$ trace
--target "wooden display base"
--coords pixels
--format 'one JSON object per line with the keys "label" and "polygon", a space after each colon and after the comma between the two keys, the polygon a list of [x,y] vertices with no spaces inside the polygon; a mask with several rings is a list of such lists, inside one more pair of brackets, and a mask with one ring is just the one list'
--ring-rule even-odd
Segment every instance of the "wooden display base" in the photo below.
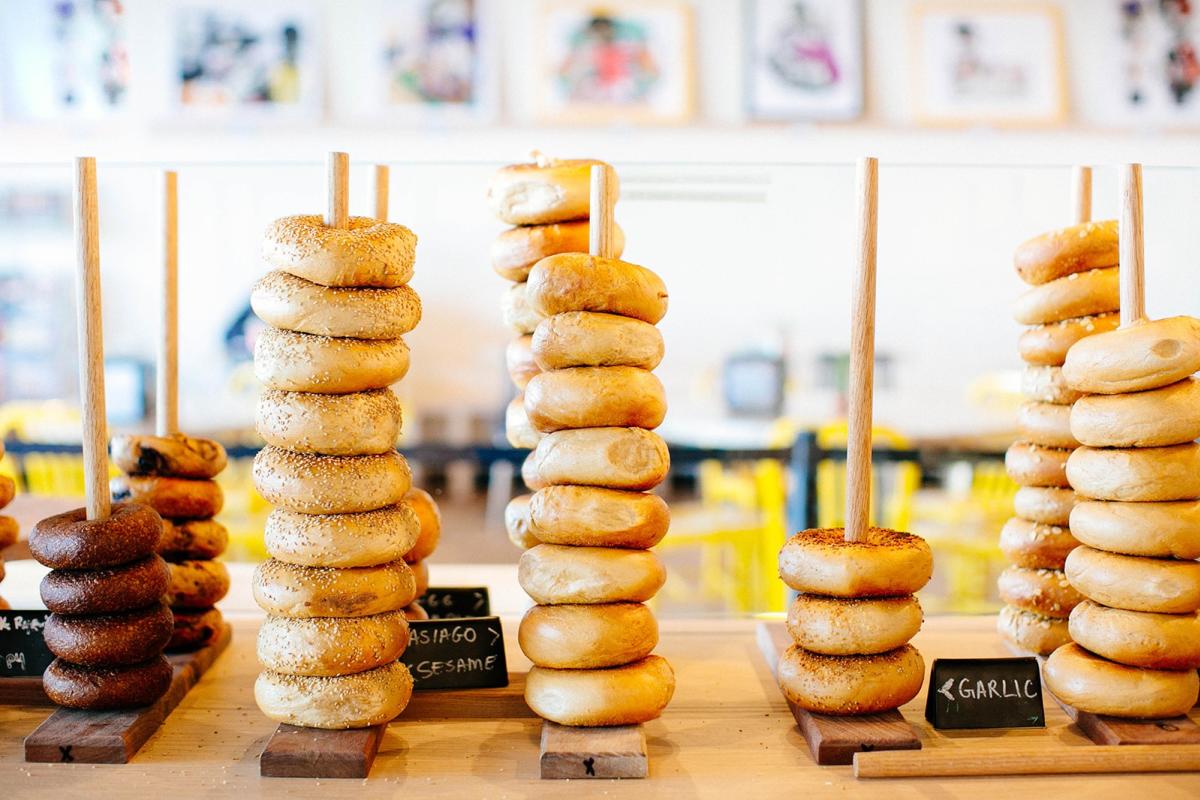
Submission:
{"label": "wooden display base", "polygon": [[227,623],[222,632],[210,645],[190,653],[169,655],[168,659],[173,665],[173,678],[167,693],[153,705],[137,709],[114,711],[87,711],[59,708],[24,740],[26,762],[57,763],[121,764],[129,762],[227,647],[231,640],[231,629]]}
{"label": "wooden display base", "polygon": [[646,738],[642,725],[588,728],[564,726],[550,721],[543,721],[540,751],[540,775],[542,779],[621,778],[647,778],[648,764]]}
{"label": "wooden display base", "polygon": [[[858,716],[833,716],[811,713],[788,701],[788,705],[808,745],[814,761],[819,765],[850,765],[856,752],[903,750],[920,750],[922,745],[915,731],[896,710],[878,714]],[[756,634],[758,644],[773,676],[776,672],[779,656],[793,644],[784,624],[763,622],[758,624]]]}
{"label": "wooden display base", "polygon": [[44,691],[41,676],[32,676],[30,677],[14,677],[0,679],[0,705],[27,705],[32,706],[53,705]]}
{"label": "wooden display base", "polygon": [[264,777],[337,778],[367,778],[386,730],[386,724],[361,729],[335,730],[313,729],[281,724],[269,740],[260,757],[260,775]]}

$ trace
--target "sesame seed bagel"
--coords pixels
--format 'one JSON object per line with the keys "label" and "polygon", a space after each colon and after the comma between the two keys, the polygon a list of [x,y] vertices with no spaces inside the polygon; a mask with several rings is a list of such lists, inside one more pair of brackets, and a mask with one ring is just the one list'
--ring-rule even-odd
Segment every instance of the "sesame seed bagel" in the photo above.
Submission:
{"label": "sesame seed bagel", "polygon": [[622,491],[596,487],[562,485],[543,488],[535,493],[529,503],[530,532],[537,540],[561,545],[613,547],[643,549],[655,546],[667,533],[670,523],[670,508],[661,497],[650,493]]}
{"label": "sesame seed bagel", "polygon": [[1196,612],[1185,614],[1164,614],[1114,609],[1085,600],[1070,614],[1070,634],[1077,643],[1093,653],[1125,665],[1150,669],[1193,670],[1200,668],[1200,616]]}
{"label": "sesame seed bagel", "polygon": [[224,447],[214,440],[188,436],[180,432],[166,436],[130,435],[113,436],[110,448],[111,456],[117,467],[129,474],[152,475],[191,479],[210,479],[215,477],[226,467],[227,459]]}
{"label": "sesame seed bagel", "polygon": [[1069,553],[1079,546],[1070,529],[1065,527],[1035,523],[1018,517],[1012,517],[1004,524],[999,537],[999,547],[1009,562],[1028,569],[1061,569]]}
{"label": "sesame seed bagel", "polygon": [[809,529],[792,536],[784,545],[779,554],[779,570],[782,580],[790,587],[800,592],[846,598],[900,596],[912,594],[924,587],[932,575],[933,563],[931,548],[922,538],[915,535],[871,526],[864,541],[846,542],[842,528]]}
{"label": "sesame seed bagel", "polygon": [[80,508],[42,519],[34,527],[29,538],[29,547],[34,558],[43,565],[55,569],[94,569],[124,564],[147,557],[155,552],[162,533],[162,518],[150,507],[135,503],[114,503],[109,518],[102,520],[86,520],[86,509]]}
{"label": "sesame seed bagel", "polygon": [[1077,439],[1072,435],[1071,422],[1072,406],[1035,402],[1028,402],[1021,405],[1018,410],[1018,428],[1023,438],[1032,443],[1043,447],[1071,449],[1079,446]]}
{"label": "sesame seed bagel", "polygon": [[526,412],[531,424],[536,430],[546,433],[567,429],[612,427],[654,429],[662,423],[666,412],[665,390],[661,382],[652,372],[634,367],[575,367],[544,372],[533,377],[525,388],[524,402]]}
{"label": "sesame seed bagel", "polygon": [[402,612],[389,612],[372,616],[349,618],[291,618],[268,615],[259,629],[256,649],[259,662],[267,670],[280,674],[311,676],[330,676],[354,674],[386,665],[397,660],[406,648],[410,636],[407,621]]}
{"label": "sesame seed bagel", "polygon": [[1190,500],[1200,498],[1200,444],[1190,443],[1171,446],[1117,449],[1082,447],[1072,452],[1066,467],[1066,475],[1074,489],[1081,495],[1098,500],[1148,502]]}
{"label": "sesame seed bagel", "polygon": [[[493,242],[490,252],[492,265],[497,274],[510,281],[523,282],[527,280],[531,269],[536,262],[551,255],[570,252],[589,252],[590,238],[589,222],[585,219],[576,221],[537,225],[524,225],[511,228],[499,234]],[[620,258],[626,241],[619,225],[613,225],[614,257]]]}
{"label": "sesame seed bagel", "polygon": [[62,707],[96,711],[116,709],[138,708],[152,704],[167,692],[171,684],[173,672],[171,664],[160,654],[143,663],[125,666],[87,666],[72,664],[56,658],[43,674],[43,687],[49,700]]}
{"label": "sesame seed bagel", "polygon": [[1068,350],[1078,341],[1088,336],[1116,329],[1119,324],[1119,314],[1110,313],[1092,316],[1062,320],[1058,322],[1031,327],[1025,330],[1018,339],[1018,351],[1021,357],[1027,364],[1045,366],[1060,366],[1064,363]]}
{"label": "sesame seed bagel", "polygon": [[1027,366],[1023,371],[1021,381],[1021,392],[1027,399],[1042,402],[1060,404],[1070,404],[1076,402],[1083,394],[1069,386],[1061,368],[1056,366]]}
{"label": "sesame seed bagel", "polygon": [[651,609],[640,603],[612,603],[608,604],[537,605],[529,609],[521,620],[518,639],[522,651],[536,666],[572,669],[593,669],[623,665],[639,660],[650,654],[658,642],[658,626]]}
{"label": "sesame seed bagel", "polygon": [[1018,485],[1066,489],[1071,487],[1066,471],[1067,462],[1072,451],[1068,449],[1043,447],[1026,441],[1017,441],[1006,450],[1005,463],[1007,473]]}
{"label": "sesame seed bagel", "polygon": [[256,703],[264,714],[274,721],[305,727],[337,730],[369,727],[389,722],[402,712],[411,698],[413,683],[407,667],[398,660],[374,669],[343,676],[301,676],[265,671],[258,676],[254,689]]}
{"label": "sesame seed bagel", "polygon": [[999,598],[1010,606],[1051,618],[1065,619],[1084,598],[1071,584],[1061,570],[1049,569],[1034,569],[1010,566],[1001,573],[998,580]]}
{"label": "sesame seed bagel", "polygon": [[546,317],[565,312],[586,311],[609,313],[638,319],[655,325],[666,315],[668,295],[662,279],[649,269],[613,258],[603,258],[580,253],[565,253],[544,258],[533,267],[528,282],[529,302],[536,311]]}
{"label": "sesame seed bagel", "polygon": [[361,617],[401,610],[417,597],[415,575],[402,560],[370,567],[346,568],[302,567],[272,559],[257,565],[252,584],[255,600],[264,611],[275,616],[298,618],[323,617]]}
{"label": "sesame seed bagel", "polygon": [[1200,560],[1200,502],[1190,501],[1155,503],[1085,501],[1079,503],[1071,513],[1070,525],[1078,541],[1097,549],[1134,556],[1169,557],[1184,560]]}
{"label": "sesame seed bagel", "polygon": [[1200,687],[1200,678],[1195,670],[1157,670],[1129,667],[1097,656],[1077,644],[1072,643],[1063,646],[1050,655],[1043,668],[1043,676],[1046,686],[1059,700],[1081,711],[1124,718],[1153,719],[1176,717],[1187,713],[1195,704]]}
{"label": "sesame seed bagel", "polygon": [[540,542],[532,531],[530,512],[530,505],[533,495],[525,494],[513,498],[507,505],[505,511],[505,528],[510,540],[518,549],[526,550],[539,544]]}
{"label": "sesame seed bagel", "polygon": [[1051,618],[1010,606],[1003,606],[1000,611],[997,620],[997,629],[1000,636],[1021,651],[1045,656],[1071,641],[1067,619]]}
{"label": "sesame seed bagel", "polygon": [[1079,500],[1072,489],[1044,487],[1020,487],[1014,495],[1014,511],[1017,516],[1033,522],[1049,525],[1068,526],[1072,510]]}
{"label": "sesame seed bagel", "polygon": [[47,609],[58,614],[107,614],[125,612],[150,606],[161,602],[169,584],[168,565],[158,556],[152,555],[123,565],[89,570],[51,570],[40,582],[40,596]]}
{"label": "sesame seed bagel", "polygon": [[530,423],[524,407],[524,394],[517,394],[506,408],[505,417],[505,423],[506,439],[512,447],[523,449],[535,449],[544,434],[534,429]]}
{"label": "sesame seed bagel", "polygon": [[264,237],[263,258],[271,266],[311,282],[334,287],[397,287],[408,283],[413,274],[417,236],[404,226],[366,217],[349,217],[345,229],[327,227],[321,215],[295,215],[277,219],[268,228]]}
{"label": "sesame seed bagel", "polygon": [[924,662],[919,652],[910,644],[883,653],[864,655],[824,655],[811,652],[794,645],[786,650],[780,658],[777,669],[777,680],[786,698],[798,706],[812,712],[841,716],[873,714],[894,709],[913,699],[919,693],[924,677]]}
{"label": "sesame seed bagel", "polygon": [[225,597],[230,587],[230,577],[224,562],[209,560],[188,560],[169,564],[170,579],[166,600],[173,607],[196,610],[211,607]]}
{"label": "sesame seed bagel", "polygon": [[212,519],[200,519],[178,520],[163,519],[162,534],[157,549],[159,554],[168,561],[199,560],[213,559],[225,552],[228,542],[228,532],[224,525]]}
{"label": "sesame seed bagel", "polygon": [[674,672],[665,658],[653,655],[633,663],[607,669],[556,669],[533,666],[526,676],[525,701],[538,716],[563,725],[582,727],[595,727],[639,724],[659,717],[672,698],[675,687]]}
{"label": "sesame seed bagel", "polygon": [[652,551],[597,547],[576,547],[548,544],[540,544],[525,551],[519,562],[518,580],[522,588],[535,602],[543,605],[642,602],[650,600],[666,581],[666,571],[660,559]]}
{"label": "sesame seed bagel", "polygon": [[394,450],[401,428],[401,404],[392,389],[382,388],[345,394],[325,394],[271,390],[264,390],[257,403],[256,428],[267,444],[297,452],[330,455],[358,455],[387,453]]}
{"label": "sesame seed bagel", "polygon": [[1200,320],[1192,317],[1179,316],[1157,320],[1146,320],[1083,340],[1071,348],[1063,367],[1064,375],[1072,387],[1078,391],[1099,394],[1114,394],[1155,389],[1175,383],[1200,370]]}
{"label": "sesame seed bagel", "polygon": [[[590,204],[590,174],[592,166],[605,164],[600,161],[589,159],[553,159],[540,157],[537,162],[510,165],[496,171],[492,177],[487,190],[488,202],[494,213],[504,222],[511,225],[535,225],[588,219]],[[610,181],[616,182],[616,175],[610,170]]]}
{"label": "sesame seed bagel", "polygon": [[532,339],[531,335],[526,334],[515,337],[509,341],[505,351],[506,366],[511,380],[519,390],[524,390],[529,381],[541,372],[540,368],[534,361],[530,346]]}
{"label": "sesame seed bagel", "polygon": [[256,455],[253,467],[253,477],[256,488],[267,502],[290,511],[309,514],[338,514],[367,511],[393,506],[402,501],[411,484],[411,472],[406,460],[394,451],[376,455],[346,456],[316,455],[297,453],[279,447],[267,446]]}
{"label": "sesame seed bagel", "polygon": [[1200,609],[1200,562],[1130,556],[1106,552],[1086,546],[1079,546],[1067,557],[1064,570],[1072,585],[1085,597],[1110,608],[1173,614],[1186,614]]}
{"label": "sesame seed bagel", "polygon": [[110,479],[110,492],[114,502],[131,502],[146,505],[163,517],[176,518],[210,518],[221,512],[225,498],[219,484],[212,480],[195,480],[154,475],[119,475]]}
{"label": "sesame seed bagel", "polygon": [[666,443],[655,433],[639,428],[603,427],[569,430],[560,430],[545,436],[531,454],[532,464],[540,486],[568,484],[641,491],[653,488],[665,479],[669,469],[670,459]]}
{"label": "sesame seed bagel", "polygon": [[420,298],[412,288],[406,285],[393,288],[338,288],[311,282],[282,271],[271,271],[255,284],[251,292],[251,306],[258,317],[272,327],[320,336],[349,337],[360,339],[396,339],[414,329],[420,321],[422,310]]}
{"label": "sesame seed bagel", "polygon": [[652,370],[661,362],[664,350],[662,334],[655,326],[638,319],[613,314],[579,311],[556,314],[541,321],[534,332],[531,345],[534,359],[542,370],[582,367],[624,366]]}
{"label": "sesame seed bagel", "polygon": [[1113,395],[1089,395],[1078,400],[1070,412],[1071,433],[1083,444],[1094,447],[1154,447],[1188,443],[1200,438],[1200,380],[1191,377],[1158,389]]}
{"label": "sesame seed bagel", "polygon": [[276,509],[267,518],[264,533],[264,545],[271,557],[297,566],[343,568],[378,566],[401,559],[416,543],[420,530],[420,521],[415,511],[405,502],[396,505],[365,512],[314,515]]}
{"label": "sesame seed bagel", "polygon": [[519,334],[532,334],[540,323],[545,317],[534,308],[530,302],[527,283],[519,283],[509,287],[502,297],[502,316],[505,324]]}
{"label": "sesame seed bagel", "polygon": [[419,532],[417,540],[409,551],[405,553],[404,558],[409,564],[421,561],[433,554],[440,540],[441,526],[441,516],[439,507],[430,494],[422,489],[412,486],[405,495],[404,501],[415,513],[419,522]]}
{"label": "sesame seed bagel", "polygon": [[792,602],[787,619],[787,628],[796,644],[809,652],[827,655],[858,655],[882,653],[905,645],[920,629],[924,617],[919,603],[914,596],[847,599],[801,594]]}
{"label": "sesame seed bagel", "polygon": [[1065,319],[1081,317],[1116,311],[1119,307],[1118,268],[1113,267],[1072,274],[1029,289],[1017,301],[1014,308],[1014,316],[1017,322],[1026,325],[1039,325],[1057,322]]}
{"label": "sesame seed bagel", "polygon": [[1017,247],[1014,257],[1014,265],[1019,276],[1027,283],[1038,285],[1076,273],[1117,265],[1119,252],[1118,237],[1118,224],[1116,219],[1084,223],[1055,230],[1032,238]]}
{"label": "sesame seed bagel", "polygon": [[409,349],[402,339],[362,339],[319,336],[267,327],[260,333],[255,343],[254,364],[255,375],[267,388],[287,391],[338,394],[384,388],[402,379],[409,368]]}

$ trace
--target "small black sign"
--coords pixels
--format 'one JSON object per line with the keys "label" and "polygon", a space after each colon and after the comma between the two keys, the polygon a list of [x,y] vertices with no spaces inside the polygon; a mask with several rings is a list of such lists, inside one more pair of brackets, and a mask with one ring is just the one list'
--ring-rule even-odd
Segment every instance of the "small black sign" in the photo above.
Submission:
{"label": "small black sign", "polygon": [[45,643],[43,631],[49,612],[42,610],[10,610],[0,612],[0,678],[40,676],[54,659],[54,655],[50,652]]}
{"label": "small black sign", "polygon": [[431,619],[444,619],[470,617],[484,617],[490,615],[490,601],[487,587],[453,587],[437,588],[431,587],[417,602],[429,615]]}
{"label": "small black sign", "polygon": [[925,716],[935,729],[962,729],[1044,727],[1045,723],[1039,666],[1035,658],[936,659],[932,668]]}
{"label": "small black sign", "polygon": [[410,641],[401,658],[412,673],[415,690],[502,687],[508,685],[508,675],[501,624],[498,616],[410,621]]}

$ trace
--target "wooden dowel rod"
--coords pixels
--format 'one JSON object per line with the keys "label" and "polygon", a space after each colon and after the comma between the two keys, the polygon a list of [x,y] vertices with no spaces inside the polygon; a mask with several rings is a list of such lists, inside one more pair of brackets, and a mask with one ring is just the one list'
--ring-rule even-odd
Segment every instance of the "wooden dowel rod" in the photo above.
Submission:
{"label": "wooden dowel rod", "polygon": [[872,421],[878,188],[878,161],[873,158],[864,158],[858,162],[857,193],[857,260],[852,302],[852,328],[849,367],[849,399],[847,440],[845,540],[851,542],[865,540],[870,518]]}
{"label": "wooden dowel rod", "polygon": [[347,152],[329,152],[327,160],[328,178],[328,208],[325,222],[328,227],[344,229],[348,226],[348,196],[349,160]]}
{"label": "wooden dowel rod", "polygon": [[1072,205],[1075,223],[1080,224],[1090,222],[1092,217],[1092,168],[1088,166],[1075,166],[1072,171]]}
{"label": "wooden dowel rod", "polygon": [[163,271],[161,324],[157,371],[156,416],[156,431],[159,436],[171,435],[179,431],[178,414],[178,228],[177,173],[173,171],[163,171]]}
{"label": "wooden dowel rod", "polygon": [[1138,164],[1128,164],[1123,169],[1121,179],[1122,205],[1119,232],[1120,319],[1122,327],[1145,319],[1143,198],[1142,200],[1142,166]]}
{"label": "wooden dowel rod", "polygon": [[611,166],[605,165],[592,165],[590,173],[590,207],[589,230],[589,251],[591,255],[606,258],[615,258],[614,235],[614,214],[616,182],[613,178]]}
{"label": "wooden dowel rod", "polygon": [[108,472],[101,292],[100,277],[98,209],[95,158],[79,156],[75,163],[74,206],[74,223],[76,238],[76,292],[82,434],[87,519],[98,520],[107,519],[111,512]]}
{"label": "wooden dowel rod", "polygon": [[375,199],[375,207],[374,218],[381,221],[386,221],[388,217],[389,193],[389,183],[390,177],[388,165],[378,164],[374,167]]}
{"label": "wooden dowel rod", "polygon": [[1192,745],[1112,745],[1108,746],[1079,746],[1066,748],[1028,747],[992,751],[982,758],[978,751],[968,748],[932,748],[919,751],[881,751],[856,753],[854,757],[854,773],[857,778],[901,778],[1091,773],[1151,773],[1200,771],[1200,747]]}

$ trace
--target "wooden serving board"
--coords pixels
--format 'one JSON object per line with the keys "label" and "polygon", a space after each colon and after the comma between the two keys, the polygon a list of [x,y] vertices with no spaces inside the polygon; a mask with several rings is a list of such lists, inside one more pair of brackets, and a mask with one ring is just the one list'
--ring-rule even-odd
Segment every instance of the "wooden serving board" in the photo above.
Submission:
{"label": "wooden serving board", "polygon": [[[812,713],[788,701],[789,707],[816,763],[820,765],[850,765],[856,752],[904,750],[919,750],[923,746],[915,731],[897,710],[879,714],[856,716],[834,716]],[[793,643],[783,623],[762,622],[758,624],[756,634],[760,650],[772,674],[776,673],[779,656]]]}
{"label": "wooden serving board", "polygon": [[59,708],[24,740],[25,761],[47,763],[123,764],[128,763],[229,645],[232,637],[230,626],[226,624],[221,634],[210,645],[193,652],[166,656],[174,667],[172,682],[166,694],[155,703],[144,708],[115,711],[87,711]]}
{"label": "wooden serving board", "polygon": [[260,757],[260,775],[264,777],[335,778],[366,778],[369,774],[385,732],[387,724],[360,729],[336,730],[311,729],[281,723],[270,738]]}
{"label": "wooden serving board", "polygon": [[648,778],[648,764],[646,738],[642,725],[588,728],[563,726],[549,721],[543,721],[540,749],[540,775],[541,779],[626,778]]}
{"label": "wooden serving board", "polygon": [[30,676],[28,677],[14,677],[0,679],[0,705],[29,705],[34,706],[53,705],[45,693],[40,676]]}

